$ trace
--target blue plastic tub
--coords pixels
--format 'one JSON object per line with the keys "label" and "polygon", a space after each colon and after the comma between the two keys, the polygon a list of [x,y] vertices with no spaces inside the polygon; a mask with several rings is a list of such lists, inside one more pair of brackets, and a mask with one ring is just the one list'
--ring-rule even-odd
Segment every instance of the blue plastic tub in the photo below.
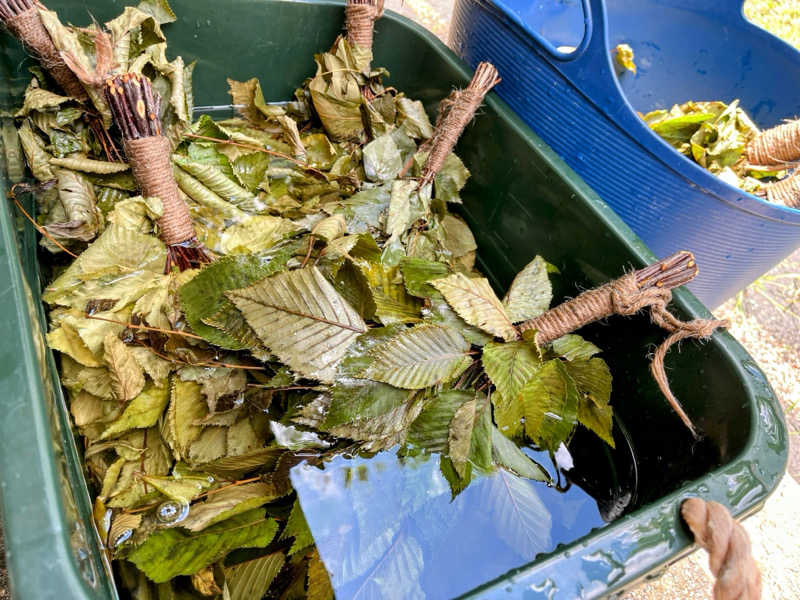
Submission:
{"label": "blue plastic tub", "polygon": [[[472,66],[485,59],[495,63],[503,79],[496,92],[607,202],[658,255],[666,255],[681,247],[694,251],[704,274],[688,287],[706,304],[713,307],[730,297],[800,246],[800,211],[770,204],[723,182],[680,154],[651,131],[636,114],[690,100],[739,100],[760,127],[769,127],[800,113],[800,52],[744,19],[739,0],[456,0],[449,45]],[[639,73],[616,74],[611,49],[623,41],[634,49]],[[573,53],[559,51],[565,46],[577,47]]]}

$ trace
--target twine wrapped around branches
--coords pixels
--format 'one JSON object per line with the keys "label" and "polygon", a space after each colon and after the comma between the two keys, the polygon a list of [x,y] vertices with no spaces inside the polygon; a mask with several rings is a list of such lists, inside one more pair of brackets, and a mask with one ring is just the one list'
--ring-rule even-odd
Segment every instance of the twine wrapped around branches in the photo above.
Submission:
{"label": "twine wrapped around branches", "polygon": [[420,186],[430,184],[442,167],[446,158],[452,151],[458,139],[465,128],[473,118],[485,95],[496,85],[501,81],[496,68],[488,62],[481,62],[477,67],[474,75],[467,87],[461,90],[455,90],[441,102],[433,136],[429,142],[430,152],[422,171]]}
{"label": "twine wrapped around branches", "polygon": [[756,166],[773,167],[784,167],[800,159],[800,120],[793,120],[763,131],[750,142],[747,147],[747,158],[749,163]]}
{"label": "twine wrapped around branches", "polygon": [[747,534],[743,527],[735,520],[724,506],[716,502],[705,501],[699,498],[689,498],[681,505],[681,514],[695,538],[696,543],[708,552],[710,569],[716,580],[713,590],[713,600],[757,600],[761,598],[761,574],[751,552],[751,545]]}
{"label": "twine wrapped around branches", "polygon": [[693,424],[670,388],[664,365],[665,354],[674,343],[687,338],[707,338],[719,327],[728,327],[727,321],[701,319],[683,322],[669,312],[666,307],[672,298],[672,289],[690,282],[699,271],[693,256],[689,251],[681,251],[648,267],[629,273],[596,289],[586,291],[575,298],[563,303],[544,313],[519,325],[519,331],[535,330],[538,343],[548,343],[593,322],[616,314],[626,316],[632,315],[645,308],[649,308],[652,321],[672,334],[657,348],[651,364],[651,371],[660,389],[672,407],[692,434],[696,435]]}
{"label": "twine wrapped around branches", "polygon": [[383,0],[347,0],[345,7],[345,22],[347,34],[347,41],[358,46],[362,49],[372,51],[374,22],[383,15]]}
{"label": "twine wrapped around branches", "polygon": [[796,172],[788,177],[781,180],[769,183],[764,186],[763,191],[769,201],[778,204],[784,205],[791,208],[796,208],[800,209],[800,172]]}
{"label": "twine wrapped around branches", "polygon": [[0,18],[9,30],[42,65],[65,92],[69,95],[81,101],[88,101],[88,95],[78,79],[65,63],[43,24],[39,12],[39,4],[33,0],[0,0]]}
{"label": "twine wrapped around branches", "polygon": [[197,242],[194,228],[188,208],[180,195],[179,189],[174,178],[171,161],[171,147],[168,139],[162,135],[161,122],[159,117],[161,100],[158,94],[154,94],[148,78],[135,74],[127,73],[107,80],[104,89],[106,99],[111,109],[114,121],[122,135],[124,149],[134,177],[144,196],[156,196],[162,201],[163,213],[158,222],[161,238],[168,248],[167,271],[175,264],[181,271],[211,260],[202,246]]}

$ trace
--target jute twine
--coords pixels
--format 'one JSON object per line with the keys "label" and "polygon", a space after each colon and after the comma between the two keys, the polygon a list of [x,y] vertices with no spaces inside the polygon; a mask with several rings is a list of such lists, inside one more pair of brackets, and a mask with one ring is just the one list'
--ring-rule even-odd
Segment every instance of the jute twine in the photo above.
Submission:
{"label": "jute twine", "polygon": [[462,90],[455,90],[441,102],[433,136],[429,142],[430,152],[422,171],[420,186],[431,183],[442,167],[446,158],[452,151],[458,139],[465,128],[473,118],[484,97],[489,90],[500,82],[496,68],[488,62],[482,62],[478,66],[472,79],[468,86]]}
{"label": "jute twine", "polygon": [[[651,372],[664,396],[689,430],[696,435],[694,426],[670,388],[664,365],[665,356],[672,345],[685,338],[707,338],[719,327],[728,327],[728,321],[699,319],[684,323],[665,308],[672,298],[672,293],[668,286],[652,285],[643,285],[639,275],[641,271],[627,274],[598,288],[584,292],[575,298],[559,305],[542,314],[519,325],[519,331],[536,330],[538,343],[545,344],[579,329],[588,324],[615,315],[630,316],[649,306],[651,320],[672,334],[657,348],[651,363]],[[697,274],[695,270],[685,274],[684,278],[675,282],[681,286]],[[695,269],[693,259],[687,265]]]}
{"label": "jute twine", "polygon": [[150,136],[137,139],[124,140],[124,148],[133,174],[144,196],[161,198],[164,212],[158,222],[160,228],[162,241],[169,246],[191,240],[196,236],[189,212],[179,194],[179,190],[173,175],[170,157],[171,151],[169,140],[163,136]]}
{"label": "jute twine", "polygon": [[793,208],[800,208],[800,172],[796,172],[790,176],[779,181],[772,182],[764,186],[764,191],[769,201],[777,204],[781,204]]}
{"label": "jute twine", "polygon": [[347,41],[358,46],[363,49],[372,51],[374,21],[381,17],[383,13],[383,0],[347,0],[345,7],[345,22],[347,33]]}
{"label": "jute twine", "polygon": [[7,18],[6,23],[11,32],[21,41],[28,50],[38,58],[42,65],[65,92],[70,96],[82,101],[88,100],[88,95],[78,79],[67,66],[52,41],[42,22],[37,7],[32,7],[16,15]]}
{"label": "jute twine", "polygon": [[800,120],[793,120],[763,131],[750,142],[747,147],[747,157],[750,164],[760,166],[781,166],[800,159]]}
{"label": "jute twine", "polygon": [[747,533],[723,505],[716,502],[710,502],[697,498],[690,498],[682,503],[681,514],[695,538],[696,543],[709,553],[709,567],[716,580],[713,590],[713,600],[758,600],[761,596],[761,574],[751,552],[751,546]]}

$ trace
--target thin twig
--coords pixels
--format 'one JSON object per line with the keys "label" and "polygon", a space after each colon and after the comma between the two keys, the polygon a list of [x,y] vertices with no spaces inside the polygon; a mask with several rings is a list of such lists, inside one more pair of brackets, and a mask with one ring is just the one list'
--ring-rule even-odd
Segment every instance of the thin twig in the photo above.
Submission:
{"label": "thin twig", "polygon": [[28,220],[34,227],[38,231],[50,241],[63,251],[73,258],[77,259],[78,255],[75,254],[68,249],[59,242],[42,226],[35,221],[28,213],[17,199],[14,193],[14,188],[20,184],[15,184],[9,192],[9,196],[12,200],[18,209]]}
{"label": "thin twig", "polygon": [[108,322],[121,325],[127,328],[144,330],[168,334],[173,334],[186,337],[201,340],[205,340],[201,336],[177,330],[171,330],[154,327],[143,325],[138,325],[131,323],[108,318],[85,314],[86,318]]}

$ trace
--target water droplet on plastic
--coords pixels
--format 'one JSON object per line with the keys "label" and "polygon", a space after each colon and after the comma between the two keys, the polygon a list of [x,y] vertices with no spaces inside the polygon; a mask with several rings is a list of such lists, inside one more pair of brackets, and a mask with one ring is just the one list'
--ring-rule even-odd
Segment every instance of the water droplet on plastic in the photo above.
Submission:
{"label": "water droplet on plastic", "polygon": [[170,526],[177,524],[186,519],[189,513],[190,507],[188,502],[183,502],[172,500],[168,500],[159,505],[156,510],[156,519],[162,524]]}

